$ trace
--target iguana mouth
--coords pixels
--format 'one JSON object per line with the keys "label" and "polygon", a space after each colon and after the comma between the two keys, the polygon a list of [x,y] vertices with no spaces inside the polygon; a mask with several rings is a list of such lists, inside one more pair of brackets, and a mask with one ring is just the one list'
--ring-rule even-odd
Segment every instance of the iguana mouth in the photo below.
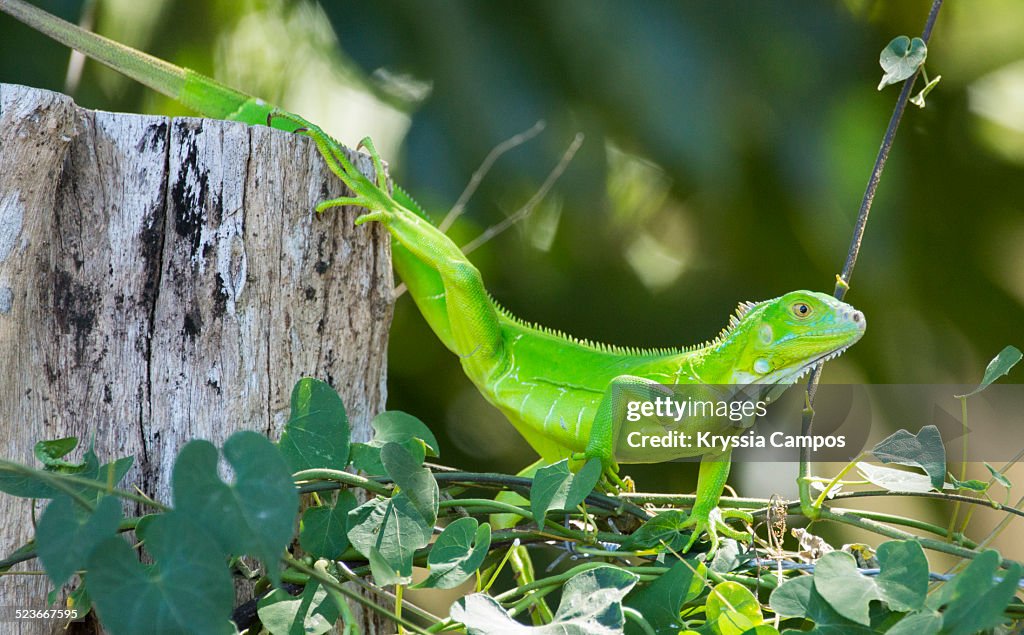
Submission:
{"label": "iguana mouth", "polygon": [[842,347],[831,352],[826,353],[814,358],[800,366],[794,369],[780,371],[777,378],[766,377],[761,383],[776,385],[783,384],[787,385],[795,383],[807,375],[814,367],[820,363],[834,359],[844,353],[856,341],[848,343]]}

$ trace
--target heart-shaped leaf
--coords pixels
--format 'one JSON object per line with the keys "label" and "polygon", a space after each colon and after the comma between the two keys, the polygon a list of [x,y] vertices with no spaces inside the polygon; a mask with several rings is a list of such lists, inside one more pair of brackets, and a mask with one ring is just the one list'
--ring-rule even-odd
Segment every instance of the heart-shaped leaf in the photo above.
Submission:
{"label": "heart-shaped leaf", "polygon": [[290,418],[281,436],[279,447],[292,472],[316,468],[345,469],[349,459],[350,430],[344,405],[339,395],[328,383],[311,378],[302,378],[292,390]]}
{"label": "heart-shaped leaf", "polygon": [[889,42],[880,54],[879,63],[885,72],[878,87],[878,91],[890,84],[896,84],[913,76],[924,62],[927,56],[927,46],[921,38],[916,37],[912,39],[906,36],[898,36]]}

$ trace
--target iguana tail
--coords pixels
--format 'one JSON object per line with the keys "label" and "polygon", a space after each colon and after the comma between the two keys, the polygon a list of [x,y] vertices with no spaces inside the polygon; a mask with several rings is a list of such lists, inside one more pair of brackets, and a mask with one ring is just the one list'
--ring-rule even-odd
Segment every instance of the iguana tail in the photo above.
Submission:
{"label": "iguana tail", "polygon": [[[91,32],[20,0],[0,0],[0,10],[57,41],[84,54],[173,99],[206,117],[239,121],[251,124],[267,125],[268,115],[276,109],[273,105],[241,92],[199,73],[175,65]],[[274,126],[291,131],[295,129],[295,125],[284,119],[274,120]]]}

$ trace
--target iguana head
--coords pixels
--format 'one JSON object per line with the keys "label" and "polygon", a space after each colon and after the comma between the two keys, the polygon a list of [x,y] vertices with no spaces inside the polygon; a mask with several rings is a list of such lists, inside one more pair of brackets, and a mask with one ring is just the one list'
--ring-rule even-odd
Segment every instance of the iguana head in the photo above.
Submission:
{"label": "iguana head", "polygon": [[866,321],[862,313],[851,306],[826,294],[802,290],[788,293],[778,298],[758,303],[742,303],[723,336],[721,348],[729,348],[733,362],[731,383],[783,386],[794,383],[820,361],[836,357],[861,338],[866,330]]}

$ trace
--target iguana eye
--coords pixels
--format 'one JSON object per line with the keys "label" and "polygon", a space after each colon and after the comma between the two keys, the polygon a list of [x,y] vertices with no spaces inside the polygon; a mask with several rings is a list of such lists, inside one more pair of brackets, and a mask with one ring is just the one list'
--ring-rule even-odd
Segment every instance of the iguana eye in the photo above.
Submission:
{"label": "iguana eye", "polygon": [[802,302],[797,302],[792,305],[791,309],[793,313],[796,317],[800,319],[804,319],[810,316],[813,311],[810,306],[806,303]]}

